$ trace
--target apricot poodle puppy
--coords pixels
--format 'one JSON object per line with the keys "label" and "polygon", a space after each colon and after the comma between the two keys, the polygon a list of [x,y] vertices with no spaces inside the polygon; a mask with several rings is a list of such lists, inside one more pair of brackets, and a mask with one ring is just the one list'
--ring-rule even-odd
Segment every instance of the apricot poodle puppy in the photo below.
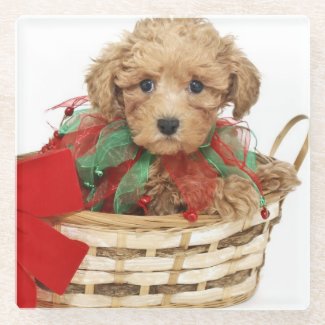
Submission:
{"label": "apricot poodle puppy", "polygon": [[[158,156],[151,168],[145,192],[153,198],[148,207],[150,215],[163,215],[177,213],[187,208],[177,188],[170,178],[159,157],[163,155],[173,155],[181,151],[188,154],[197,150],[204,141],[223,108],[233,103],[233,117],[240,120],[256,102],[259,94],[260,78],[258,70],[236,46],[232,36],[221,37],[211,23],[203,19],[158,19],[140,19],[132,33],[126,33],[120,43],[110,44],[95,61],[86,77],[89,97],[93,108],[101,111],[108,121],[119,116],[126,119],[132,133],[134,142]],[[259,207],[259,195],[248,180],[234,174],[226,178],[218,177],[212,206],[199,213],[217,214],[231,218],[253,215]],[[264,191],[281,191],[285,194],[299,184],[294,167],[287,163],[277,161],[261,166],[256,173],[261,180]],[[198,195],[203,195],[204,187]]]}

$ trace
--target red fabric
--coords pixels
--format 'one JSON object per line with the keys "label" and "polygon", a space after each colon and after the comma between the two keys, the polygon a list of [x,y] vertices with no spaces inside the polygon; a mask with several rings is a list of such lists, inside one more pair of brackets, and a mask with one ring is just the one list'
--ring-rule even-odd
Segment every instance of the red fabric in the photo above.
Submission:
{"label": "red fabric", "polygon": [[[235,166],[247,174],[254,182],[259,190],[260,194],[263,195],[263,191],[261,183],[257,175],[251,169],[247,167],[246,162],[247,155],[249,150],[250,137],[250,133],[249,129],[236,128],[237,134],[233,136],[239,136],[240,142],[243,146],[243,160],[239,160],[236,156],[232,148],[224,142],[222,140],[216,131],[211,141],[211,146],[219,155],[223,160],[225,164],[231,166]],[[226,120],[224,124],[221,121],[218,126],[236,125],[227,121]]]}
{"label": "red fabric", "polygon": [[86,208],[90,209],[90,208],[105,199],[103,206],[101,210],[103,212],[113,212],[114,210],[113,206],[114,198],[115,193],[122,178],[129,170],[134,163],[135,162],[131,160],[124,162],[116,167],[109,168],[105,171],[102,182],[98,186],[95,194],[91,201],[86,203]]}
{"label": "red fabric", "polygon": [[[70,148],[74,161],[86,154],[89,155],[94,154],[96,150],[96,146],[101,132],[108,122],[101,114],[95,113],[90,113],[81,117],[80,125],[76,131],[66,134],[62,137],[53,140],[52,146],[57,149]],[[128,160],[116,167],[109,168],[104,172],[104,176],[99,179],[96,184],[97,189],[92,200],[85,204],[85,208],[89,209],[100,202],[104,201],[101,211],[106,212],[113,212],[113,207],[114,195],[121,179],[129,170],[139,158],[142,150],[140,149],[136,158],[132,160]],[[71,106],[75,108],[83,104],[86,100],[86,96],[82,96],[70,99],[50,109],[54,109],[67,106],[69,104],[75,103]],[[82,187],[82,195],[85,201],[91,190]],[[120,118],[115,118],[114,121],[120,120]]]}
{"label": "red fabric", "polygon": [[80,126],[79,126],[77,131],[69,133],[65,135],[57,141],[55,148],[66,148],[72,145],[73,156],[75,160],[82,156],[86,153],[91,154],[91,150],[95,151],[99,135],[102,129],[107,125],[107,121],[97,114],[87,114],[81,118]]}
{"label": "red fabric", "polygon": [[36,288],[35,283],[32,276],[18,263],[17,264],[17,303],[18,307],[23,308],[32,308],[36,306]]}
{"label": "red fabric", "polygon": [[49,217],[83,209],[83,202],[78,180],[71,153],[67,148],[63,150],[55,150],[43,155],[38,154],[18,162],[17,173],[17,225],[18,229],[17,234],[17,303],[20,308],[35,307],[36,303],[36,288],[34,282],[35,277],[49,288],[59,294],[63,293],[87,252],[89,247],[84,243],[67,238],[37,217]]}
{"label": "red fabric", "polygon": [[61,103],[48,109],[49,110],[53,110],[62,107],[70,107],[75,108],[80,106],[89,101],[88,96],[77,96],[79,97],[72,98]]}
{"label": "red fabric", "polygon": [[[168,173],[180,192],[182,197],[186,203],[189,212],[199,212],[211,205],[214,195],[215,189],[217,185],[217,178],[218,174],[213,167],[209,164],[205,158],[200,152],[196,152],[190,155],[181,152],[172,156],[162,156],[162,162]],[[187,218],[186,215],[191,215],[186,213],[185,217],[191,221],[193,221],[193,216]]]}
{"label": "red fabric", "polygon": [[68,238],[56,231],[49,225],[35,217],[19,211],[18,224],[18,229],[19,239],[17,245],[17,253],[18,263],[26,270],[52,290],[59,294],[63,294],[71,279],[88,249],[88,246],[81,242],[72,240]]}
{"label": "red fabric", "polygon": [[143,151],[140,147],[135,158],[126,161],[115,167],[109,168],[104,173],[103,180],[99,185],[95,194],[93,198],[90,202],[86,203],[86,208],[90,208],[94,205],[104,200],[103,206],[101,210],[103,212],[114,212],[114,196],[120,182],[123,177],[132,167],[138,160],[140,158]]}
{"label": "red fabric", "polygon": [[57,214],[62,214],[73,211],[79,210],[83,207],[78,178],[70,151],[66,148],[61,150],[56,150],[43,154],[37,154],[29,158],[18,161],[17,172],[17,186],[18,194],[17,201],[18,209],[39,217],[48,217]]}

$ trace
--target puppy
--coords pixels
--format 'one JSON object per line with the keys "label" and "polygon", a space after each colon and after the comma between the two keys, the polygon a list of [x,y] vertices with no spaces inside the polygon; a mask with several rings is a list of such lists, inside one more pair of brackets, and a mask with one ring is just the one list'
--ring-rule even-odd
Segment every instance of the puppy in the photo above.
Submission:
{"label": "puppy", "polygon": [[[232,36],[221,37],[210,22],[203,19],[164,19],[159,18],[139,20],[132,33],[126,33],[119,43],[109,45],[95,61],[86,77],[89,98],[94,109],[99,110],[108,121],[117,118],[125,118],[132,133],[134,142],[158,157],[149,170],[149,179],[146,185],[146,194],[152,197],[148,210],[149,215],[165,215],[180,212],[186,210],[186,204],[162,163],[161,157],[165,155],[175,155],[181,152],[188,155],[198,150],[207,137],[218,116],[224,107],[233,104],[233,117],[240,120],[258,100],[260,81],[260,76],[257,69],[236,46]],[[218,177],[212,202],[202,213],[221,215],[230,219],[251,216],[259,208],[259,195],[248,180],[236,175],[225,178]],[[289,192],[299,183],[293,166],[283,162],[272,162],[261,167],[256,171],[265,192],[276,191]],[[204,195],[205,187],[201,184],[194,184],[193,189],[198,199]]]}

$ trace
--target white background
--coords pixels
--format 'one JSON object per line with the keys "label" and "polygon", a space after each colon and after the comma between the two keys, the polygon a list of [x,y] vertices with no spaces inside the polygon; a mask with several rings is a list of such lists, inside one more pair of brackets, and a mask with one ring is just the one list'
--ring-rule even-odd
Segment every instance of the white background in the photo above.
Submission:
{"label": "white background", "polygon": [[[72,97],[86,94],[84,76],[91,61],[107,42],[118,41],[123,30],[132,30],[137,17],[116,18],[112,17],[90,17],[44,18],[26,17],[18,20],[17,45],[17,153],[22,153],[39,150],[53,132],[46,122],[56,125],[64,112],[45,114],[45,109]],[[262,76],[261,94],[258,103],[252,108],[251,115],[246,118],[258,139],[258,148],[261,152],[268,153],[276,136],[287,121],[295,115],[303,113],[309,115],[309,24],[305,17],[267,16],[263,17],[245,16],[208,17],[214,24],[221,35],[231,34],[237,36],[237,43],[261,72]],[[309,302],[309,156],[298,173],[303,184],[285,200],[281,223],[275,227],[271,235],[272,239],[268,246],[265,265],[262,270],[259,287],[253,298],[246,302],[229,309],[305,309]],[[303,142],[307,127],[306,123],[302,123],[291,132],[276,156],[282,160],[293,161],[298,149]],[[229,110],[225,115],[231,115]]]}

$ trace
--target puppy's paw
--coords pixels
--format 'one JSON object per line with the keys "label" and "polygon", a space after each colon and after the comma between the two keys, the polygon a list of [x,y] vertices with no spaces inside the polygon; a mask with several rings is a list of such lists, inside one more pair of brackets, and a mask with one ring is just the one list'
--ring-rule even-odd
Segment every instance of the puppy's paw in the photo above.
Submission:
{"label": "puppy's paw", "polygon": [[262,185],[264,193],[277,192],[284,195],[293,190],[300,184],[300,182],[297,177],[297,173],[293,165],[286,162],[278,161],[274,161],[264,165],[260,165],[257,171],[257,175]]}
{"label": "puppy's paw", "polygon": [[250,181],[241,177],[237,175],[231,175],[225,179],[219,178],[215,194],[214,204],[207,212],[210,214],[218,214],[225,220],[232,220],[245,217],[251,217],[257,210],[259,206],[259,195],[255,189]]}
{"label": "puppy's paw", "polygon": [[[185,210],[185,206],[179,193],[171,188],[160,192],[158,195],[152,195],[153,199],[148,206],[148,211],[147,215],[167,215],[172,214],[179,213],[184,210]],[[149,195],[154,191],[148,191]]]}

